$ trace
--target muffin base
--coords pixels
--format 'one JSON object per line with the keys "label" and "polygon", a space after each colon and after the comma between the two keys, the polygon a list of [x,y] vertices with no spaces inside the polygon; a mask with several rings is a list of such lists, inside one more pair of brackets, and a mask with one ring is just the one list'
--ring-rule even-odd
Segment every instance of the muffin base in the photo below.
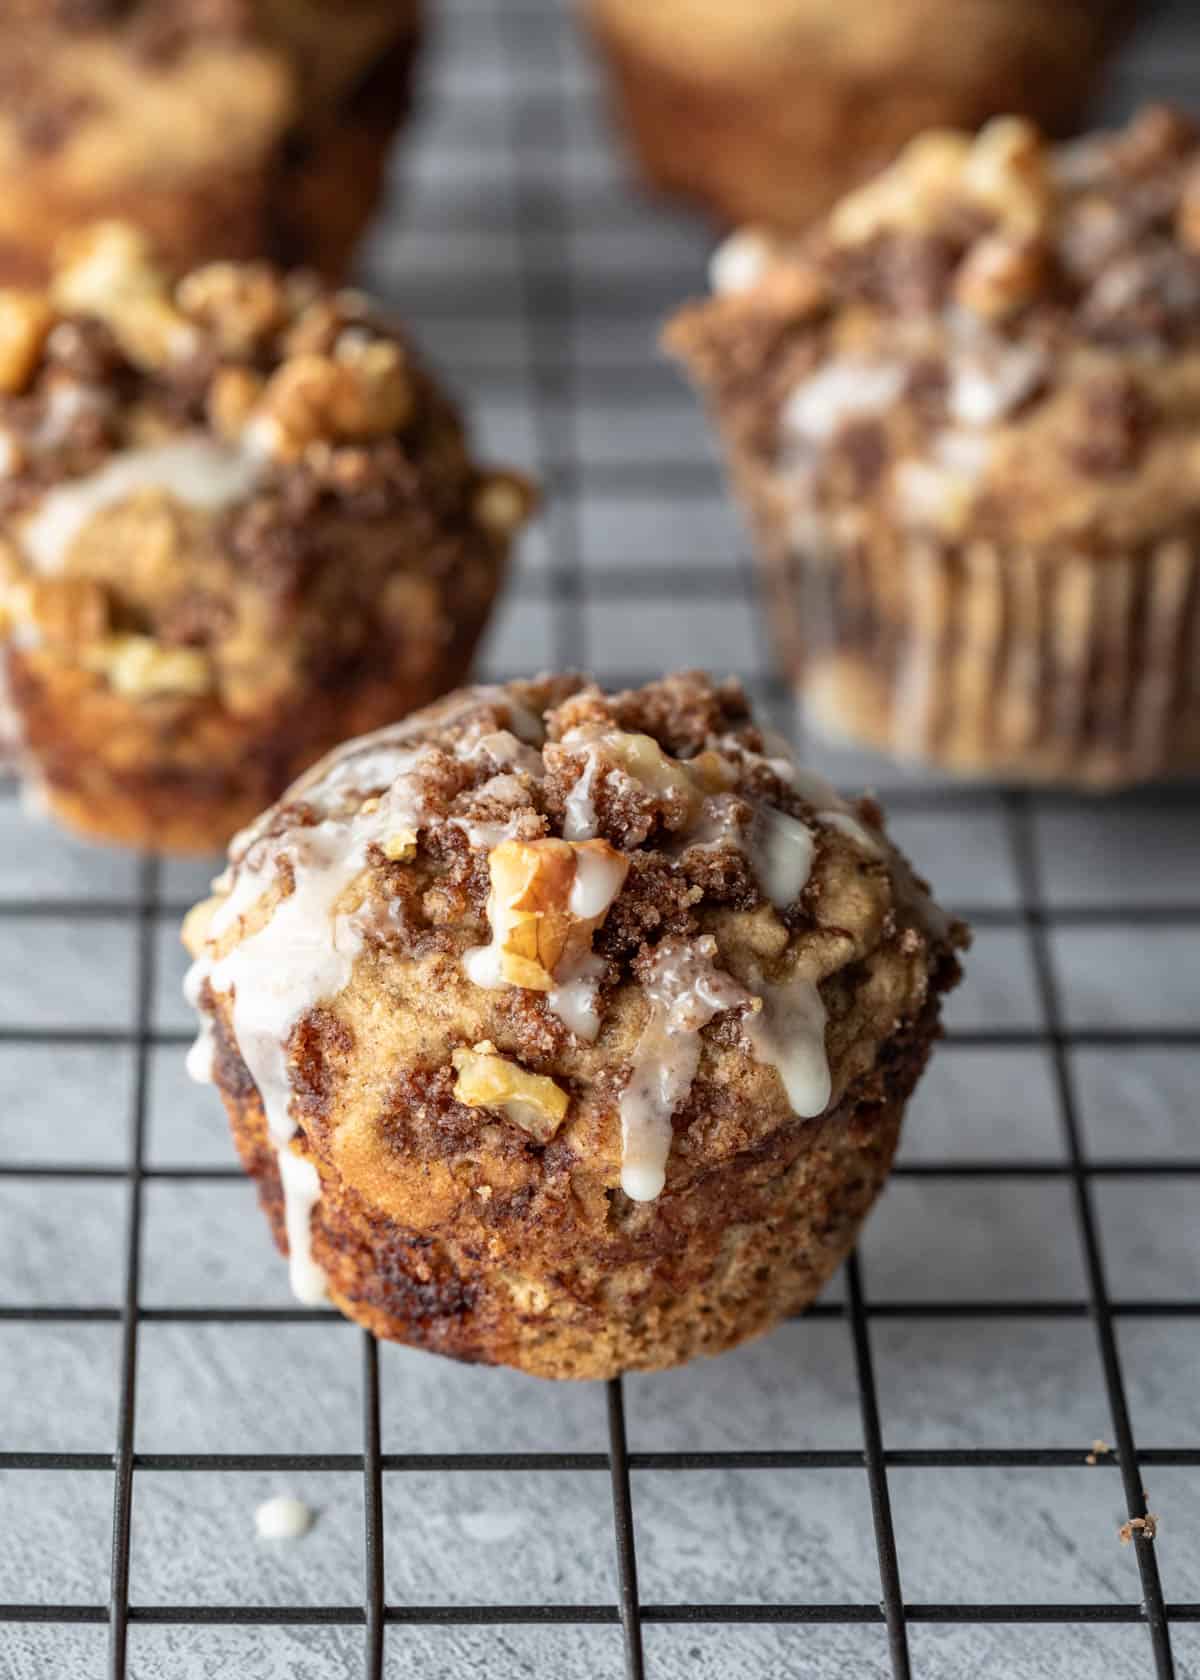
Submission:
{"label": "muffin base", "polygon": [[328,280],[339,281],[349,268],[355,249],[384,192],[388,158],[397,133],[411,112],[421,35],[415,15],[407,32],[387,52],[334,112],[291,135],[281,164],[278,195],[271,212],[270,255],[283,266],[309,266]]}
{"label": "muffin base", "polygon": [[772,623],[801,700],[815,727],[835,736],[952,772],[1102,789],[1200,771],[1200,531],[1126,555],[1040,554],[983,544],[949,545],[919,540],[767,559],[766,582]]}
{"label": "muffin base", "polygon": [[[592,0],[590,25],[610,68],[616,101],[637,160],[651,187],[698,202],[725,224],[761,223],[782,231],[800,231],[858,182],[877,174],[910,137],[930,127],[976,128],[990,117],[1015,109],[1028,113],[1052,136],[1073,133],[1086,109],[1102,41],[1093,55],[1061,53],[1061,61],[1048,65],[1033,50],[1015,51],[1009,62],[961,63],[961,81],[924,79],[919,54],[882,77],[851,77],[831,65],[796,57],[768,66],[761,60],[741,74],[727,65],[711,77],[681,72],[647,50],[599,0]],[[1107,29],[1116,35],[1116,14]]]}
{"label": "muffin base", "polygon": [[49,165],[0,174],[0,285],[31,286],[46,284],[55,248],[64,233],[97,220],[129,221],[145,230],[169,272],[182,273],[213,260],[273,260],[286,267],[307,266],[334,282],[344,277],[358,242],[381,197],[390,145],[410,109],[420,36],[415,17],[409,30],[337,108],[273,141],[267,135],[260,158],[240,167],[221,166],[167,180],[128,174],[85,195],[65,192]]}
{"label": "muffin base", "polygon": [[32,793],[47,814],[87,839],[170,853],[212,853],[254,819],[297,775],[343,739],[390,723],[464,682],[486,617],[463,626],[433,675],[409,681],[362,681],[351,691],[315,688],[300,702],[267,718],[235,718],[213,701],[133,702],[116,695],[97,679],[74,667],[35,665],[22,653],[9,651],[10,690],[19,727],[18,761]]}
{"label": "muffin base", "polygon": [[[852,1249],[863,1220],[886,1182],[906,1105],[937,1032],[936,995],[916,1023],[890,1041],[870,1081],[816,1121],[797,1121],[764,1147],[709,1170],[699,1199],[693,1189],[664,1190],[645,1234],[626,1240],[610,1214],[607,1246],[582,1233],[578,1252],[543,1255],[536,1269],[400,1226],[375,1214],[355,1191],[337,1182],[318,1153],[311,1151],[323,1184],[311,1222],[313,1255],[326,1272],[332,1304],[377,1335],[470,1362],[507,1365],[544,1378],[606,1379],[626,1371],[663,1369],[728,1350],[808,1306]],[[217,1076],[239,1154],[256,1185],[277,1246],[287,1254],[281,1181],[256,1090],[218,1023]],[[716,1231],[710,1214],[717,1204],[727,1215]]]}
{"label": "muffin base", "polygon": [[0,212],[0,286],[41,286],[47,282],[55,247],[64,233],[97,220],[127,221],[144,229],[172,272],[183,272],[218,257],[245,261],[264,256],[264,220],[277,190],[277,163],[269,156],[255,166],[215,171],[164,184],[129,178],[116,190],[82,196],[69,196],[28,176],[23,184],[1,176],[3,208]]}

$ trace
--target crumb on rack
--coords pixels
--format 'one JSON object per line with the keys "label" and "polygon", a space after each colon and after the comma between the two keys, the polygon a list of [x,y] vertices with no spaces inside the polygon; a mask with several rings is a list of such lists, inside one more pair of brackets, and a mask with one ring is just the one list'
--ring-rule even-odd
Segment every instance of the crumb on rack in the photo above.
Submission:
{"label": "crumb on rack", "polygon": [[1097,1464],[1101,1458],[1108,1457],[1113,1454],[1113,1448],[1101,1438],[1096,1438],[1092,1442],[1090,1450],[1086,1456],[1085,1461],[1090,1467]]}
{"label": "crumb on rack", "polygon": [[1158,1517],[1152,1513],[1148,1513],[1143,1517],[1134,1517],[1122,1524],[1117,1533],[1122,1544],[1129,1544],[1137,1533],[1147,1540],[1154,1540],[1158,1531]]}

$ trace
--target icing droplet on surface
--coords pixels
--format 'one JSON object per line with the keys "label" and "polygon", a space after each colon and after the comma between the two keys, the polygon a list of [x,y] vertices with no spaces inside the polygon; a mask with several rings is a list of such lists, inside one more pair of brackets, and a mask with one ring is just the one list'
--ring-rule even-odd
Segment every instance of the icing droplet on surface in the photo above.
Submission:
{"label": "icing droplet on surface", "polygon": [[287,1540],[301,1538],[312,1527],[313,1513],[309,1507],[299,1499],[289,1496],[276,1496],[265,1501],[258,1506],[255,1513],[256,1530],[259,1537],[268,1540]]}

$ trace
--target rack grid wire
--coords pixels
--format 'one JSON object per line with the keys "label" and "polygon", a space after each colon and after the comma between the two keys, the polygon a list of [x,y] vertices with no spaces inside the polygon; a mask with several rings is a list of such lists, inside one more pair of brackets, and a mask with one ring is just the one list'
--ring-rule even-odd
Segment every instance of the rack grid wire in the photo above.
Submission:
{"label": "rack grid wire", "polygon": [[[978,1002],[951,1012],[942,1064],[967,1066],[917,1104],[886,1207],[909,1186],[918,1197],[802,1321],[822,1341],[818,1411],[837,1412],[839,1442],[783,1446],[713,1416],[788,1388],[799,1407],[806,1362],[789,1363],[788,1330],[771,1340],[763,1387],[739,1389],[738,1354],[706,1400],[704,1374],[610,1383],[565,1450],[480,1450],[492,1400],[445,1402],[452,1447],[387,1450],[415,1412],[429,1426],[420,1357],[381,1348],[332,1314],[238,1291],[239,1257],[200,1270],[211,1295],[165,1299],[164,1219],[207,1189],[237,1194],[236,1242],[266,1242],[238,1170],[208,1136],[180,1144],[169,1071],[189,1038],[173,993],[177,920],[205,873],[147,858],[109,858],[33,829],[8,784],[0,803],[0,1335],[44,1331],[58,1388],[37,1395],[40,1354],[0,1340],[0,1675],[1200,1674],[1198,1274],[1185,1211],[1193,1208],[1200,1153],[1195,1147],[1194,1058],[1200,1048],[1199,908],[1191,859],[1199,804],[1187,788],[1113,801],[957,786],[811,744],[812,755],[844,780],[883,788],[920,861],[953,872],[952,895],[977,929]],[[539,526],[487,650],[488,674],[515,674],[533,664],[595,669],[607,683],[683,661],[737,669],[774,722],[795,729],[786,684],[773,671],[703,422],[674,374],[653,357],[654,329],[672,304],[697,291],[705,252],[704,232],[679,213],[648,204],[631,187],[606,131],[596,71],[564,7],[534,0],[446,0],[426,69],[431,85],[419,131],[404,143],[393,210],[373,239],[367,281],[397,302],[481,416],[484,439],[498,458],[534,462],[548,493]],[[360,1436],[352,1451],[142,1450],[145,1428],[185,1439],[248,1352],[190,1365],[169,1398],[160,1356],[143,1406],[147,1337],[260,1334],[337,1338],[310,1385],[352,1384],[346,1337],[359,1338]],[[361,1520],[331,1530],[317,1586],[209,1601],[193,1581],[226,1538],[182,1498],[157,1517],[149,1548],[180,1566],[149,1574],[136,1539],[154,1478],[361,1478]],[[523,1477],[557,1488],[608,1478],[608,1513],[589,1505],[580,1550],[609,1552],[609,1590],[475,1603],[388,1589],[393,1555],[442,1545],[450,1564],[473,1536],[506,1584],[504,1495],[446,1527],[455,1480],[495,1477],[517,1505]],[[972,1355],[1021,1326],[1012,1417],[989,1441],[891,1443],[921,1361],[930,1392],[971,1380],[938,1365],[964,1326]],[[873,1581],[854,1595],[835,1559],[817,1589],[707,1592],[723,1539],[756,1562],[756,1490],[771,1486],[784,1584],[860,1496],[869,1512]],[[1086,1555],[1076,1596],[1014,1592],[999,1551],[1023,1533],[1019,1502],[1059,1475],[1103,1479],[1106,1518],[1032,1539],[1032,1585],[1060,1578],[1046,1560]],[[112,1477],[106,1600],[74,1579],[59,1601],[29,1531],[53,1486],[64,1508],[51,1549],[76,1525],[90,1533],[81,1473]],[[1118,110],[1200,68],[1185,10],[1158,16],[1118,75],[1110,105]],[[902,1251],[928,1241],[929,1197],[958,1189],[981,1198],[951,1223],[974,1287],[927,1293],[951,1246],[909,1269]],[[1066,1386],[1111,1446],[1073,1434],[1039,1444],[1039,1363],[1067,1338]],[[969,1533],[954,1478],[996,1471],[1020,1488],[1013,1528],[982,1503],[995,1544]],[[554,1439],[556,1411],[584,1416],[526,1378],[502,1389],[503,1404]],[[114,1433],[86,1448],[28,1447],[44,1416],[79,1413],[72,1441],[107,1409]],[[972,1101],[955,1120],[948,1092],[976,1090],[985,1069],[985,1149],[955,1146],[953,1124],[971,1129]],[[1011,1149],[993,1117],[1009,1106],[1048,1120],[1034,1147]],[[63,1281],[62,1250],[39,1240],[55,1200],[82,1257]],[[606,1629],[597,1644],[521,1645],[516,1629]],[[1143,1472],[1159,1484],[1160,1540],[1139,1529],[1123,1550],[1119,1524],[1148,1514]],[[931,1551],[951,1589],[934,1598],[904,1590]],[[1018,1288],[996,1257],[1032,1248],[1038,1288]],[[490,1645],[421,1645],[422,1630],[486,1630]],[[676,1494],[680,1481],[708,1490],[719,1508],[705,1516]],[[360,1554],[359,1592],[326,1594],[325,1581],[349,1579],[348,1552]],[[1150,1326],[1153,1360],[1123,1358],[1123,1341]],[[88,1236],[113,1245],[111,1298]],[[203,1244],[204,1210],[168,1245]],[[1175,1208],[1182,1252],[1155,1247]],[[1160,1546],[1178,1534],[1172,1581],[1159,1574]],[[165,1628],[184,1643],[139,1647],[139,1635]],[[125,1107],[124,1153],[114,1154],[114,1110]],[[1173,1433],[1151,1415],[1168,1388]],[[639,1561],[650,1557],[655,1590],[639,1593]],[[1167,967],[1171,986],[1156,993],[1147,966]],[[998,1577],[1004,1590],[973,1595],[969,1583]],[[44,1093],[62,1094],[62,1137]],[[1036,1508],[1036,1527],[1053,1531],[1052,1504]],[[1139,1444],[1139,1407],[1158,1445]]]}

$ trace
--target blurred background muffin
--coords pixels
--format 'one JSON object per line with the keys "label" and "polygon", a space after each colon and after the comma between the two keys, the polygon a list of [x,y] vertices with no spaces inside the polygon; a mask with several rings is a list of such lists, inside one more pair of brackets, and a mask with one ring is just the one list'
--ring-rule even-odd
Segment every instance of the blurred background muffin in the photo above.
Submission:
{"label": "blurred background muffin", "polygon": [[473,461],[457,411],[423,369],[402,334],[379,318],[366,298],[258,264],[211,263],[171,286],[133,228],[106,223],[71,237],[49,293],[0,291],[0,662],[23,773],[52,813],[82,834],[171,850],[212,850],[261,809],[295,774],[344,735],[383,724],[462,681],[504,572],[509,543],[530,509],[531,489],[516,475],[487,473]]}
{"label": "blurred background muffin", "polygon": [[378,198],[388,146],[408,103],[409,75],[418,35],[417,7],[351,3],[344,7],[251,0],[11,0],[0,27],[0,281],[22,283],[43,279],[61,233],[103,216],[133,219],[151,235],[177,273],[210,258],[278,257],[339,276]]}
{"label": "blurred background muffin", "polygon": [[959,771],[1107,786],[1200,769],[1200,128],[1167,108],[1149,107],[1125,129],[1052,149],[1025,119],[996,119],[976,137],[942,131],[914,141],[886,173],[843,200],[811,237],[788,245],[736,234],[713,265],[720,296],[683,314],[669,336],[711,401],[763,552],[773,625],[810,716],[829,732]]}
{"label": "blurred background muffin", "polygon": [[1135,9],[1135,0],[892,0],[761,0],[739,5],[720,0],[587,0],[592,29],[611,66],[618,109],[644,174],[658,188],[696,200],[722,221],[799,229],[854,183],[882,168],[909,137],[931,126],[975,127],[994,114],[1012,110],[1028,113],[1057,135],[1076,125],[1108,50]]}

